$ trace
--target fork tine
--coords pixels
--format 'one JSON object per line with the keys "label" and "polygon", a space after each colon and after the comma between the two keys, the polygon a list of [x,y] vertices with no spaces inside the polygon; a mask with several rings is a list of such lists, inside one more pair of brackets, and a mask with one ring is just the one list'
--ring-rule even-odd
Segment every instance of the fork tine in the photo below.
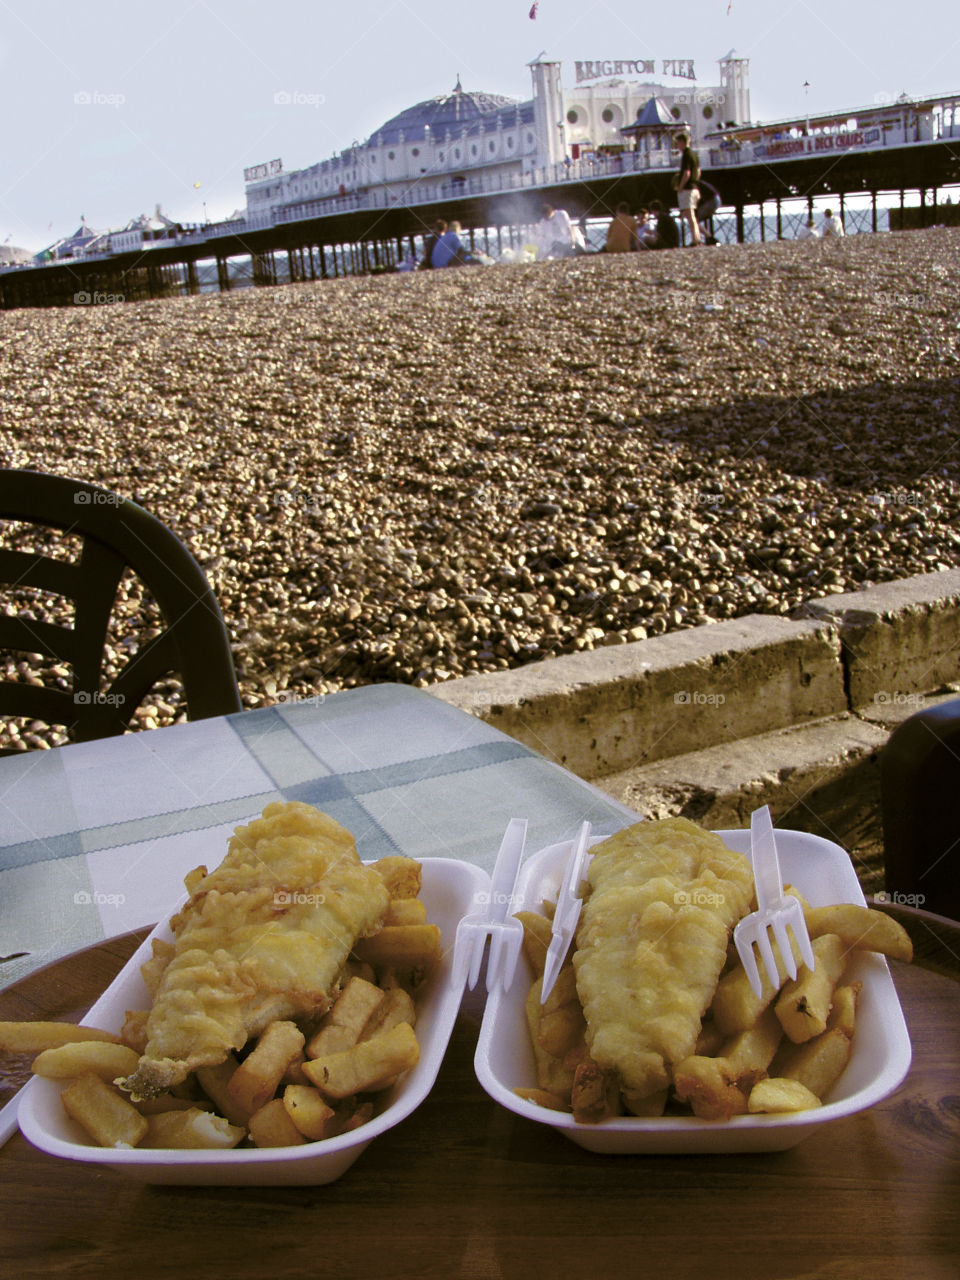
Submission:
{"label": "fork tine", "polygon": [[516,972],[518,962],[522,947],[522,933],[520,939],[521,945],[513,947],[507,954],[503,971],[503,986],[505,990],[509,990]]}
{"label": "fork tine", "polygon": [[455,939],[452,972],[452,983],[457,987],[463,986],[467,981],[472,953],[472,936],[469,922],[464,919],[459,923]]}
{"label": "fork tine", "polygon": [[470,954],[470,964],[468,984],[470,990],[474,989],[478,981],[483,958],[485,950],[486,932],[478,929],[472,941],[472,946]]}
{"label": "fork tine", "polygon": [[755,996],[760,997],[762,993],[762,984],[752,943],[747,934],[743,933],[736,940],[737,950],[752,990]]}
{"label": "fork tine", "polygon": [[797,979],[797,968],[787,929],[788,921],[787,915],[779,913],[774,918],[772,925],[774,934],[785,971],[790,979]]}
{"label": "fork tine", "polygon": [[[499,978],[505,991],[510,989],[522,949],[524,933],[522,925],[514,917],[500,933],[501,957]],[[488,965],[488,991],[492,991],[494,985]]]}
{"label": "fork tine", "polygon": [[769,981],[775,988],[779,986],[779,971],[766,925],[760,928],[757,943]]}
{"label": "fork tine", "polygon": [[496,983],[503,957],[503,932],[499,929],[494,929],[490,937],[490,946],[488,955],[486,979],[487,991],[491,990]]}
{"label": "fork tine", "polygon": [[799,948],[802,960],[809,970],[815,970],[816,961],[803,912],[798,901],[794,900],[794,905],[790,906],[789,921]]}

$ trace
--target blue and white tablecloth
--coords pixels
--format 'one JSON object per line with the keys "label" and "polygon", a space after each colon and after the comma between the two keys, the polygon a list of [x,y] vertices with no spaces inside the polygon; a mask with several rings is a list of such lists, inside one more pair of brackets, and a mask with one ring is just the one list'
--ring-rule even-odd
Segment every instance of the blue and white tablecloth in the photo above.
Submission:
{"label": "blue and white tablecloth", "polygon": [[635,815],[586,783],[493,728],[421,690],[386,683],[278,706],[85,744],[0,759],[0,958],[0,988],[73,950],[158,920],[183,894],[183,875],[198,864],[218,865],[233,829],[275,799],[304,800],[327,812],[352,832],[364,860],[396,852],[415,857],[447,856],[474,862],[490,872],[505,825],[513,816],[529,818],[528,852],[571,837],[585,818],[603,835],[624,826]]}

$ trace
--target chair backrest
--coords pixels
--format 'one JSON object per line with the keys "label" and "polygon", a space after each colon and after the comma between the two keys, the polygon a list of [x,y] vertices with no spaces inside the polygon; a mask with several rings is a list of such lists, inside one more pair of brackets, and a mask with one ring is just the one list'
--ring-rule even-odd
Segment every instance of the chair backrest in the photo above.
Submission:
{"label": "chair backrest", "polygon": [[[0,678],[0,716],[38,719],[52,725],[64,725],[71,740],[84,741],[124,733],[143,698],[160,678],[176,672],[182,680],[190,718],[197,719],[242,710],[225,624],[217,602],[197,562],[171,530],[137,504],[90,483],[28,470],[0,470],[0,518],[58,530],[82,540],[81,556],[73,562],[30,550],[20,550],[0,545],[0,585],[35,589],[74,601],[73,627],[20,615],[0,616],[0,651],[38,654],[73,668],[71,690]],[[105,689],[104,656],[108,627],[122,577],[128,566],[150,592],[162,616],[163,627],[135,650],[110,686]]]}
{"label": "chair backrest", "polygon": [[880,755],[881,804],[883,825],[886,892],[888,899],[960,920],[960,700],[952,700],[915,712],[895,729]]}

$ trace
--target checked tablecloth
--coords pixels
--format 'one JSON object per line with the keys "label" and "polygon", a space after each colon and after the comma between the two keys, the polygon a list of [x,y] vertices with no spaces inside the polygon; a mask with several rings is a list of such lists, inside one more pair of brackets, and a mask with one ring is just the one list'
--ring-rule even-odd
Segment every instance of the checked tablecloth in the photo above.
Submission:
{"label": "checked tablecloth", "polygon": [[157,921],[183,895],[183,875],[198,864],[218,865],[233,829],[276,799],[304,800],[327,812],[352,832],[365,861],[396,852],[417,858],[441,856],[468,860],[491,872],[504,828],[511,817],[529,818],[528,852],[571,837],[585,818],[599,834],[611,833],[633,818],[629,810],[507,736],[425,692],[387,683],[233,715],[0,760],[0,958],[0,988],[79,948]]}

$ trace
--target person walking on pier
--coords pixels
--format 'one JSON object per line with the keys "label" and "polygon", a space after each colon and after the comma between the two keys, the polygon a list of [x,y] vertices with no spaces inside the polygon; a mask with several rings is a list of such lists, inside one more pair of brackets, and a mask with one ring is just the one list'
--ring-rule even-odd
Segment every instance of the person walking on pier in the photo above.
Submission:
{"label": "person walking on pier", "polygon": [[689,146],[690,139],[688,134],[682,133],[676,137],[676,144],[681,150],[680,166],[676,178],[676,188],[680,213],[689,225],[692,243],[698,245],[702,243],[699,224],[696,215],[696,211],[699,195],[697,184],[700,176],[700,167],[698,155]]}

